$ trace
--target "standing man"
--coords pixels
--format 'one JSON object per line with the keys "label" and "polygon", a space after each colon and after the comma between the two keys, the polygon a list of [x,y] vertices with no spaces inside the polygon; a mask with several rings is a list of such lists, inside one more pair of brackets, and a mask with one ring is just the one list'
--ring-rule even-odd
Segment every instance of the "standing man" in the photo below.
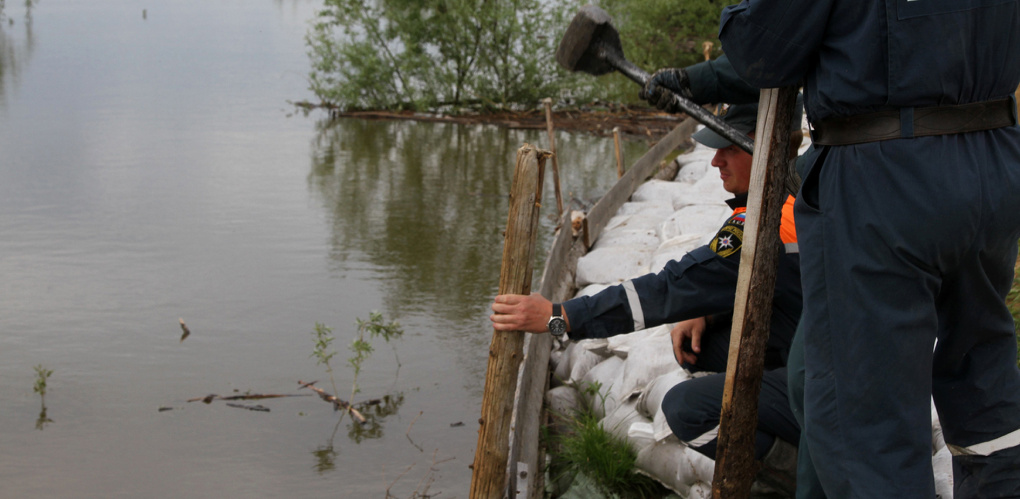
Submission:
{"label": "standing man", "polygon": [[1020,226],[1020,136],[1013,93],[1020,79],[1020,0],[816,0],[810,1],[746,0],[723,11],[720,36],[729,59],[743,79],[760,89],[804,83],[806,105],[815,147],[796,207],[805,302],[801,328],[805,359],[803,443],[808,447],[825,495],[835,498],[933,497],[929,396],[934,397],[946,441],[954,454],[955,497],[1020,497],[1020,371],[1017,367],[1014,323],[1003,301],[1012,281]]}

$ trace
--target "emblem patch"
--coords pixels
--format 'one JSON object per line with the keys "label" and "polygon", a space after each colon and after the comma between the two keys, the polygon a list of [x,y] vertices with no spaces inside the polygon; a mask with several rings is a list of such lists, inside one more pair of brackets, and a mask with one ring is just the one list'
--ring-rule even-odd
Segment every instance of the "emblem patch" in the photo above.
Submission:
{"label": "emblem patch", "polygon": [[739,251],[742,245],[742,241],[745,218],[745,214],[741,213],[731,217],[714,237],[709,246],[712,251],[725,258],[729,257]]}

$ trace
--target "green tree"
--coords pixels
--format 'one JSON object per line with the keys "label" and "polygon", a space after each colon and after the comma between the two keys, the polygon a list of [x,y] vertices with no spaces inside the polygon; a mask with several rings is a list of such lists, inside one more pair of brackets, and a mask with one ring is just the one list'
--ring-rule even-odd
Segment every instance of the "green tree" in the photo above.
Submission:
{"label": "green tree", "polygon": [[[613,23],[620,33],[625,55],[630,61],[649,72],[665,67],[684,67],[704,60],[703,42],[712,42],[711,59],[722,55],[721,44],[717,37],[722,8],[735,2],[728,0],[685,0],[681,2],[673,0],[602,0],[598,5],[613,17]],[[621,76],[606,79],[607,93],[610,98],[623,101],[637,101],[637,95],[633,83],[625,81]]]}
{"label": "green tree", "polygon": [[434,0],[423,2],[415,0],[325,0],[325,4],[307,37],[311,62],[310,87],[321,100],[348,110],[374,108],[429,110],[466,107],[505,108],[514,104],[533,105],[542,98],[556,95],[560,88],[576,88],[578,79],[559,68],[553,59],[556,44],[576,6],[575,0],[544,2],[540,0]]}

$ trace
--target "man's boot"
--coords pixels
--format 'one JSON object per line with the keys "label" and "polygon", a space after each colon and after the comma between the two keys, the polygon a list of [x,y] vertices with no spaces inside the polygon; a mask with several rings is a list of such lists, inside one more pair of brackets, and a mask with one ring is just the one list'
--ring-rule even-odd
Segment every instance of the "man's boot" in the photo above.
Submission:
{"label": "man's boot", "polygon": [[765,499],[794,498],[796,493],[797,447],[776,437],[772,446],[761,461],[762,466],[756,475],[751,487],[750,498],[755,499]]}

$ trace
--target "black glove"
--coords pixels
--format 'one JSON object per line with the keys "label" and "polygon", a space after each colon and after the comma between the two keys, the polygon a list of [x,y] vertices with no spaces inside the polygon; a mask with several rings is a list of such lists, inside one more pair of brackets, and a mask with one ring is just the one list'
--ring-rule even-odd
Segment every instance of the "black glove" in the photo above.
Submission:
{"label": "black glove", "polygon": [[693,97],[690,87],[690,82],[687,72],[682,68],[665,68],[657,71],[651,76],[639,94],[640,98],[647,101],[661,110],[673,113],[678,113],[682,109],[674,103],[673,94],[689,99]]}

